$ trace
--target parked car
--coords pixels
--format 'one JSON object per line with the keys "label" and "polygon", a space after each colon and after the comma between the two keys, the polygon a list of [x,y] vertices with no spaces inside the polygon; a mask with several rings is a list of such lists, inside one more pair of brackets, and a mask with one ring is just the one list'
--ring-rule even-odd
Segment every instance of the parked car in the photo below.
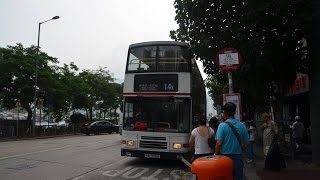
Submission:
{"label": "parked car", "polygon": [[114,133],[119,133],[119,125],[116,125],[108,121],[93,121],[95,122],[90,122],[85,124],[81,126],[81,133],[83,133],[87,135],[90,135],[92,133],[96,135],[100,133],[111,133],[116,132]]}

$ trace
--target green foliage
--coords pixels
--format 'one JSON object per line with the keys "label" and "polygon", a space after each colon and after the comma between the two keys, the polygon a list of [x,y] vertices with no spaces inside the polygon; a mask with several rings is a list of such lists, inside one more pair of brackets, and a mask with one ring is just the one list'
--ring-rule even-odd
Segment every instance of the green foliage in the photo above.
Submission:
{"label": "green foliage", "polygon": [[[24,48],[22,44],[18,44],[15,46],[9,46],[6,48],[0,48],[0,97],[4,107],[11,109],[15,106],[15,102],[19,99],[22,107],[28,111],[28,120],[31,120],[32,114],[31,106],[29,106],[33,103],[34,91],[35,69],[35,60],[38,59],[38,87],[44,85],[52,72],[52,69],[48,65],[48,63],[57,63],[56,59],[47,55],[46,53],[39,51],[34,45],[28,48]],[[42,93],[46,89],[40,89]]]}
{"label": "green foliage", "polygon": [[85,115],[84,115],[80,113],[75,113],[70,116],[71,123],[78,124],[84,124],[88,122],[88,119],[86,119]]}
{"label": "green foliage", "polygon": [[79,73],[78,80],[81,80],[80,85],[81,90],[85,90],[80,92],[77,86],[74,96],[75,108],[81,108],[88,109],[90,113],[90,119],[92,119],[92,108],[98,109],[103,112],[105,112],[111,108],[117,109],[113,106],[117,98],[119,98],[122,94],[121,89],[114,88],[119,84],[113,83],[114,79],[111,76],[109,72],[106,68],[99,68],[98,70],[94,71],[85,70]]}
{"label": "green foliage", "polygon": [[214,106],[221,105],[222,105],[222,94],[227,92],[228,90],[228,84],[226,83],[228,80],[225,74],[219,71],[218,73],[208,77],[205,82],[207,88],[208,86],[209,92],[208,92],[214,103]]}
{"label": "green foliage", "polygon": [[26,48],[19,44],[15,46],[9,46],[6,48],[0,48],[0,101],[3,106],[8,109],[14,108],[17,100],[20,100],[22,107],[28,111],[28,120],[31,122],[34,93],[36,59],[38,63],[37,99],[44,99],[45,113],[49,113],[53,115],[57,121],[63,119],[68,112],[73,109],[83,109],[91,111],[90,117],[92,117],[92,109],[96,108],[106,111],[110,109],[117,109],[121,102],[122,90],[121,85],[115,83],[108,70],[101,68],[95,71],[85,70],[78,73],[79,69],[73,62],[69,65],[64,64],[63,67],[59,67],[57,59],[48,55],[37,48],[33,46]]}
{"label": "green foliage", "polygon": [[220,49],[227,47],[232,47],[237,49],[241,54],[245,62],[238,71],[234,73],[234,80],[235,92],[245,93],[244,98],[246,104],[257,105],[266,102],[269,97],[274,94],[274,88],[279,87],[284,89],[294,81],[297,72],[301,72],[308,73],[310,68],[310,59],[308,55],[304,58],[309,47],[303,47],[301,41],[303,38],[310,41],[311,27],[311,2],[304,0],[271,0],[267,2],[262,1],[248,0],[237,1],[235,0],[201,0],[197,1],[189,0],[176,0],[174,5],[176,9],[176,20],[179,26],[178,29],[170,32],[171,38],[180,41],[189,42],[191,46],[191,50],[197,58],[201,60],[207,74],[212,75],[211,82],[207,85],[214,85],[214,87],[208,87],[212,93],[221,93],[228,81],[220,81],[219,76],[220,72],[215,61],[217,53]]}

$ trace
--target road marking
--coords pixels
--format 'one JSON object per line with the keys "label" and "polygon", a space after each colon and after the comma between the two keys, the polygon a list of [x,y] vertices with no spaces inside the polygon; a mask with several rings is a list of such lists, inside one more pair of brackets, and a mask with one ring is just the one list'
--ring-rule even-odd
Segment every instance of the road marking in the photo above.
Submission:
{"label": "road marking", "polygon": [[[181,179],[181,175],[182,175],[185,173],[184,171],[180,170],[174,170],[170,172],[170,175],[174,177],[174,180],[180,180]],[[180,175],[177,174],[182,174]]]}
{"label": "road marking", "polygon": [[[141,167],[137,167],[133,168],[132,166],[129,166],[124,169],[120,170],[108,170],[102,173],[102,175],[112,177],[121,176],[122,174],[122,178],[129,179],[139,178],[141,176],[151,170],[148,168]],[[174,170],[173,170],[168,174],[172,177],[162,178],[162,180],[179,180],[188,178],[193,176],[191,172],[186,172],[182,170],[176,169]],[[139,179],[144,180],[158,180],[160,179],[155,177],[157,176],[163,172],[163,169],[156,169],[152,174],[148,176],[144,176]],[[127,158],[123,159],[112,164],[108,165],[102,168],[105,168],[113,165],[129,158],[128,156]],[[194,179],[196,178],[191,178]]]}
{"label": "road marking", "polygon": [[122,159],[111,164],[101,167],[100,169],[109,167],[121,162],[126,160],[130,158],[131,157],[126,157]]}
{"label": "road marking", "polygon": [[78,177],[71,179],[74,180],[78,180],[84,178],[83,174],[82,176],[78,176]]}
{"label": "road marking", "polygon": [[[140,177],[141,175],[150,170],[148,169],[150,168],[146,168],[138,167],[136,168],[134,168],[122,175],[122,177],[131,179]],[[136,171],[140,171],[134,175],[130,175],[134,172]],[[141,170],[142,168],[142,172]]]}
{"label": "road marking", "polygon": [[190,169],[192,164],[183,157],[181,157],[181,161],[186,164]]}
{"label": "road marking", "polygon": [[102,174],[102,175],[107,176],[114,177],[124,173],[125,172],[133,168],[130,166],[126,167],[125,169],[121,170],[110,170],[106,171],[103,173]]}
{"label": "road marking", "polygon": [[154,172],[154,173],[147,177],[142,177],[141,180],[158,180],[158,178],[155,178],[156,176],[160,174],[163,170],[164,169],[158,169],[158,170]]}
{"label": "road marking", "polygon": [[186,174],[185,172],[181,178],[181,180],[196,180],[196,176],[192,173],[190,172],[186,172]]}
{"label": "road marking", "polygon": [[87,172],[82,174],[82,175],[75,177],[69,180],[75,180],[79,177],[84,177],[84,175],[87,175],[95,171],[103,168],[107,168],[108,167],[116,164],[123,161],[128,159],[130,157],[125,157],[127,158],[124,158],[111,164],[98,168],[93,169]]}

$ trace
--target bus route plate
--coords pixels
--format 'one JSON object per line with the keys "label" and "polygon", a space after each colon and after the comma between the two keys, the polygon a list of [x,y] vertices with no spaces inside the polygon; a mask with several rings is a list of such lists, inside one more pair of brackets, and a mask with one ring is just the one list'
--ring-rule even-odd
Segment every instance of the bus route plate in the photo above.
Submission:
{"label": "bus route plate", "polygon": [[160,155],[156,154],[145,154],[145,158],[160,158]]}

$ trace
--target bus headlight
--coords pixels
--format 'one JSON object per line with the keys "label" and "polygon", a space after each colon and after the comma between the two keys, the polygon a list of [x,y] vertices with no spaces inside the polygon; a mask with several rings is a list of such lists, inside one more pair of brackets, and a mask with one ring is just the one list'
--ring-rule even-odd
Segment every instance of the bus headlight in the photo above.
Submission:
{"label": "bus headlight", "polygon": [[182,144],[180,143],[173,143],[173,149],[181,149],[182,148]]}
{"label": "bus headlight", "polygon": [[131,140],[128,140],[126,144],[128,145],[126,146],[134,146],[135,145],[135,141]]}

